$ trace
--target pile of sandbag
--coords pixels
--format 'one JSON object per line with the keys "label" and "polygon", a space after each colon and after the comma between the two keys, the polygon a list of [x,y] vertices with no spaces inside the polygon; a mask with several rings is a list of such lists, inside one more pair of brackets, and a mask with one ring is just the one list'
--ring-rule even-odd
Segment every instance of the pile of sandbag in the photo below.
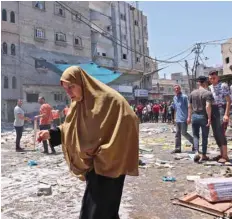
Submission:
{"label": "pile of sandbag", "polygon": [[207,178],[205,179],[200,179],[195,181],[196,191],[198,195],[207,200],[210,202],[230,201],[231,199],[232,201],[232,178]]}

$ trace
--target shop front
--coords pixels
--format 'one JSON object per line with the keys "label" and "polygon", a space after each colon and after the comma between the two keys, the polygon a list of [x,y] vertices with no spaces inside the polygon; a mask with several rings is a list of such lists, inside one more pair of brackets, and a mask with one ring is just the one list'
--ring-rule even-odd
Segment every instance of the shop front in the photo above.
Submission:
{"label": "shop front", "polygon": [[142,89],[135,89],[134,92],[135,99],[137,104],[140,102],[144,103],[148,101],[148,90]]}

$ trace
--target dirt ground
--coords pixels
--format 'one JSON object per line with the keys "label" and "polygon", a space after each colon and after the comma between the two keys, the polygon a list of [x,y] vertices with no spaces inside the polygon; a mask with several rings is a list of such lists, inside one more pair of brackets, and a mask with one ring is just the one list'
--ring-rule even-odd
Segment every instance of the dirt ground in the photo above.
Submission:
{"label": "dirt ground", "polygon": [[[56,147],[58,152],[57,155],[43,155],[40,151],[41,145],[39,145],[36,151],[32,151],[31,139],[33,138],[32,131],[29,127],[24,133],[22,141],[22,145],[27,144],[27,151],[24,153],[16,153],[14,148],[15,136],[14,131],[2,132],[1,159],[1,213],[2,219],[32,219],[62,219],[66,218],[70,219],[78,218],[83,194],[85,187],[85,183],[70,175],[60,147]],[[183,154],[187,154],[185,158],[177,160],[170,153],[174,146],[174,133],[171,132],[172,125],[162,124],[147,124],[140,125],[140,146],[146,150],[140,156],[141,160],[146,164],[140,168],[140,177],[126,177],[125,185],[120,210],[120,219],[213,219],[213,216],[172,204],[173,200],[182,196],[195,190],[194,186],[194,182],[187,181],[186,176],[191,175],[198,175],[202,178],[221,176],[226,167],[218,166],[206,166],[194,163],[189,157],[187,153],[191,151],[191,147],[183,145],[182,150]],[[208,151],[215,155],[217,148],[211,136]],[[176,182],[162,182],[162,176],[172,176],[176,178]],[[38,188],[49,189],[50,193],[47,195],[38,195]],[[28,160],[34,160],[39,164],[36,166],[28,166]],[[167,167],[155,165],[160,160],[166,161]],[[147,149],[152,149],[152,151],[147,151]]]}

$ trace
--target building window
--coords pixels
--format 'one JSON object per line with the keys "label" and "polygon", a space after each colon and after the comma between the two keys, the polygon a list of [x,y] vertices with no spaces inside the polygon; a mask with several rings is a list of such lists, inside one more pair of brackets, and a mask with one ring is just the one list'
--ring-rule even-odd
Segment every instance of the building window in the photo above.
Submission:
{"label": "building window", "polygon": [[160,91],[164,91],[164,87],[160,87]]}
{"label": "building window", "polygon": [[150,63],[146,62],[146,67],[149,68],[150,67]]}
{"label": "building window", "polygon": [[9,84],[8,77],[6,76],[4,76],[4,88],[7,89],[9,88]]}
{"label": "building window", "polygon": [[7,54],[7,43],[5,41],[2,46],[3,54]]}
{"label": "building window", "polygon": [[139,44],[139,39],[138,40],[137,38],[136,43]]}
{"label": "building window", "polygon": [[127,36],[125,35],[123,35],[123,39],[126,40],[127,40]]}
{"label": "building window", "polygon": [[126,60],[127,60],[127,55],[125,54],[123,54],[123,59]]}
{"label": "building window", "polygon": [[136,62],[140,62],[140,58],[138,57],[136,57]]}
{"label": "building window", "polygon": [[40,10],[45,10],[45,1],[38,1],[34,2],[34,7]]}
{"label": "building window", "polygon": [[103,55],[105,58],[106,54],[107,53],[102,53],[102,57]]}
{"label": "building window", "polygon": [[229,58],[228,56],[225,60],[226,64],[229,64],[230,62]]}
{"label": "building window", "polygon": [[107,31],[111,31],[111,26],[107,26]]}
{"label": "building window", "polygon": [[64,6],[63,8],[60,4],[56,4],[55,2],[55,14],[60,16],[65,17],[65,11]]}
{"label": "building window", "polygon": [[39,39],[45,39],[45,30],[41,28],[36,28],[35,31],[35,37]]}
{"label": "building window", "polygon": [[66,35],[63,33],[56,33],[55,36],[55,40],[58,41],[62,42],[66,42]]}
{"label": "building window", "polygon": [[37,94],[27,93],[26,95],[26,99],[28,103],[35,103],[36,102],[37,104],[38,100],[39,94]]}
{"label": "building window", "polygon": [[54,94],[54,100],[58,102],[63,101],[63,95],[61,94]]}
{"label": "building window", "polygon": [[147,28],[148,27],[144,26],[144,32],[147,32]]}
{"label": "building window", "polygon": [[10,21],[11,23],[15,23],[15,13],[12,11],[11,10],[10,17]]}
{"label": "building window", "polygon": [[17,84],[16,77],[14,75],[12,78],[12,88],[15,89],[17,88]]}
{"label": "building window", "polygon": [[121,20],[127,21],[126,20],[126,15],[121,13],[120,16]]}
{"label": "building window", "polygon": [[15,46],[14,44],[11,44],[11,55],[15,56],[16,55],[16,51]]}
{"label": "building window", "polygon": [[2,21],[7,21],[7,13],[6,9],[3,9],[2,12]]}
{"label": "building window", "polygon": [[35,59],[35,66],[36,70],[38,68],[42,69],[41,68],[45,69],[47,68],[43,65],[44,64],[42,63],[47,61],[44,59]]}
{"label": "building window", "polygon": [[76,36],[74,39],[74,45],[77,46],[82,46],[82,39],[80,37]]}
{"label": "building window", "polygon": [[134,22],[135,27],[136,26],[138,26],[138,21],[136,19]]}

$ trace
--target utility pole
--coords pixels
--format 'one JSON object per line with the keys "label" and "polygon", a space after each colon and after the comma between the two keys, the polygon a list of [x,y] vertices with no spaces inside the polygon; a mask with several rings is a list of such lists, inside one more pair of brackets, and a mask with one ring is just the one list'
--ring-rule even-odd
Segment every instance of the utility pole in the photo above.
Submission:
{"label": "utility pole", "polygon": [[188,81],[190,92],[191,94],[192,90],[192,85],[190,81],[190,77],[188,67],[189,69],[189,65],[187,60],[185,60],[185,64],[186,72],[188,77]]}
{"label": "utility pole", "polygon": [[199,64],[199,59],[201,48],[201,43],[197,43],[194,49],[196,55],[195,56],[194,64],[192,70],[192,89],[196,88],[196,80],[197,68]]}

